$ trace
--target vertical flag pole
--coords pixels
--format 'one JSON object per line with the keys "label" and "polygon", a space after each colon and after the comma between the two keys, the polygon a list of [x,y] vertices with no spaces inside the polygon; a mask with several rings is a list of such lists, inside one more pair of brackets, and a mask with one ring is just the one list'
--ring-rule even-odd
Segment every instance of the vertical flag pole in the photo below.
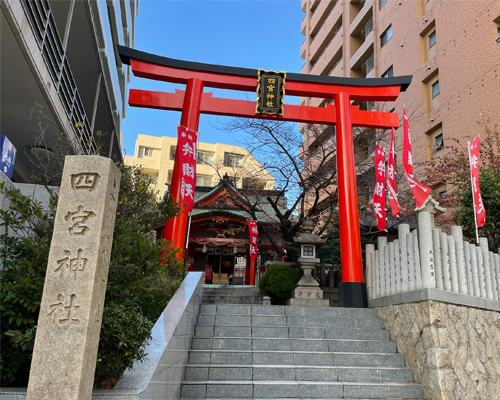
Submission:
{"label": "vertical flag pole", "polygon": [[473,190],[473,181],[471,165],[470,140],[467,143],[469,162],[469,167],[471,183],[471,187],[473,204],[473,212],[475,225],[476,241],[479,246],[479,237],[477,224],[476,209],[475,198]]}

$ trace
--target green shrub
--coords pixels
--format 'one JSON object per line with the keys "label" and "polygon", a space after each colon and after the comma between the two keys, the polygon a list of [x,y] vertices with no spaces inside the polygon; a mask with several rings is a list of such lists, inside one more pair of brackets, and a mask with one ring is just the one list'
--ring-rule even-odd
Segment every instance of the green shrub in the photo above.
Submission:
{"label": "green shrub", "polygon": [[259,283],[259,287],[263,292],[271,297],[272,304],[286,304],[287,300],[291,297],[292,292],[296,287],[301,275],[298,271],[289,265],[279,264],[270,264],[267,268]]}
{"label": "green shrub", "polygon": [[[122,167],[122,178],[115,227],[99,348],[95,382],[97,387],[112,387],[124,370],[137,360],[141,360],[145,355],[141,345],[149,337],[152,326],[181,282],[182,273],[173,251],[166,243],[155,239],[154,230],[175,212],[175,207],[158,200],[151,189],[151,180],[138,169]],[[56,195],[52,194],[48,207],[44,208],[41,204],[15,190],[1,189],[10,202],[10,209],[0,211],[0,260],[3,266],[0,276],[0,317],[2,326],[0,364],[2,386],[26,386],[28,378],[32,352],[49,251],[57,199]],[[6,235],[7,228],[21,236]],[[158,265],[161,253],[166,261],[163,265]]]}

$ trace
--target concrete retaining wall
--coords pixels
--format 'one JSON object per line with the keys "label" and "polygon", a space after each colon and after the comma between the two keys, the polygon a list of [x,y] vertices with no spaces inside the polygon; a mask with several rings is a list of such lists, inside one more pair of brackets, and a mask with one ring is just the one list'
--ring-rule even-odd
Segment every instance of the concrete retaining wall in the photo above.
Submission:
{"label": "concrete retaining wall", "polygon": [[[152,337],[145,349],[147,356],[143,362],[136,362],[131,369],[127,370],[114,389],[94,391],[92,398],[96,400],[134,400],[179,399],[181,383],[188,360],[189,352],[202,298],[203,279],[203,272],[189,272],[161,315],[156,322],[151,333]],[[26,389],[20,388],[0,388],[0,400],[24,400],[26,396]]]}
{"label": "concrete retaining wall", "polygon": [[[416,382],[423,386],[426,399],[473,399],[490,400],[497,399],[500,392],[500,303],[491,302],[487,305],[490,309],[467,305],[472,300],[467,296],[453,294],[455,298],[445,299],[449,292],[434,293],[421,291],[421,293],[415,292],[406,299],[399,298],[396,304],[390,304],[391,298],[377,299],[379,305],[376,309],[390,333],[391,339],[396,342],[398,351],[403,354],[409,367],[412,371]],[[419,296],[428,298],[418,301]],[[372,306],[377,305],[371,301]]]}

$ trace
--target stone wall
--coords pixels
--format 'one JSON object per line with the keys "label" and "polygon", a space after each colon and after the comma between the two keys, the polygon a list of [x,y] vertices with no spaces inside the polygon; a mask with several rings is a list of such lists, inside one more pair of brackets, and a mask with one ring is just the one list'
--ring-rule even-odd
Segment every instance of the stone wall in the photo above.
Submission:
{"label": "stone wall", "polygon": [[423,384],[426,399],[476,399],[480,400],[497,399],[500,393],[500,312],[430,300],[377,307],[378,314],[384,321],[386,328],[390,331],[391,339],[397,342],[397,350],[405,356],[408,366],[413,372],[416,383]]}

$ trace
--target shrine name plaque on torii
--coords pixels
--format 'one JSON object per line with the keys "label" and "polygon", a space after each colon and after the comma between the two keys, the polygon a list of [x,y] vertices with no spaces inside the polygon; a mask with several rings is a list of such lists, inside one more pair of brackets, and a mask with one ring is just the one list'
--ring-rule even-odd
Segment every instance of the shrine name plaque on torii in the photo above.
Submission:
{"label": "shrine name plaque on torii", "polygon": [[[256,92],[258,82],[258,70],[254,69],[209,64],[179,60],[156,55],[121,46],[117,47],[123,63],[130,65],[134,75],[144,78],[187,85],[185,91],[177,90],[173,93],[131,89],[128,102],[131,106],[169,110],[182,111],[180,125],[198,131],[200,114],[207,114],[250,118],[271,119],[303,123],[336,124],[337,176],[342,280],[341,289],[341,302],[344,307],[367,307],[366,285],[364,281],[362,261],[352,126],[388,129],[398,127],[398,115],[394,113],[361,110],[358,106],[351,105],[351,100],[362,101],[394,101],[410,84],[412,76],[384,78],[351,78],[320,76],[286,72],[285,95],[333,99],[333,104],[328,104],[324,107],[284,104],[282,116],[256,113],[256,105],[253,101],[218,98],[203,92],[204,87]],[[165,223],[164,238],[183,253],[185,247],[188,213],[180,209],[177,215]],[[169,193],[174,202],[180,203],[180,179],[181,173],[176,156]]]}

